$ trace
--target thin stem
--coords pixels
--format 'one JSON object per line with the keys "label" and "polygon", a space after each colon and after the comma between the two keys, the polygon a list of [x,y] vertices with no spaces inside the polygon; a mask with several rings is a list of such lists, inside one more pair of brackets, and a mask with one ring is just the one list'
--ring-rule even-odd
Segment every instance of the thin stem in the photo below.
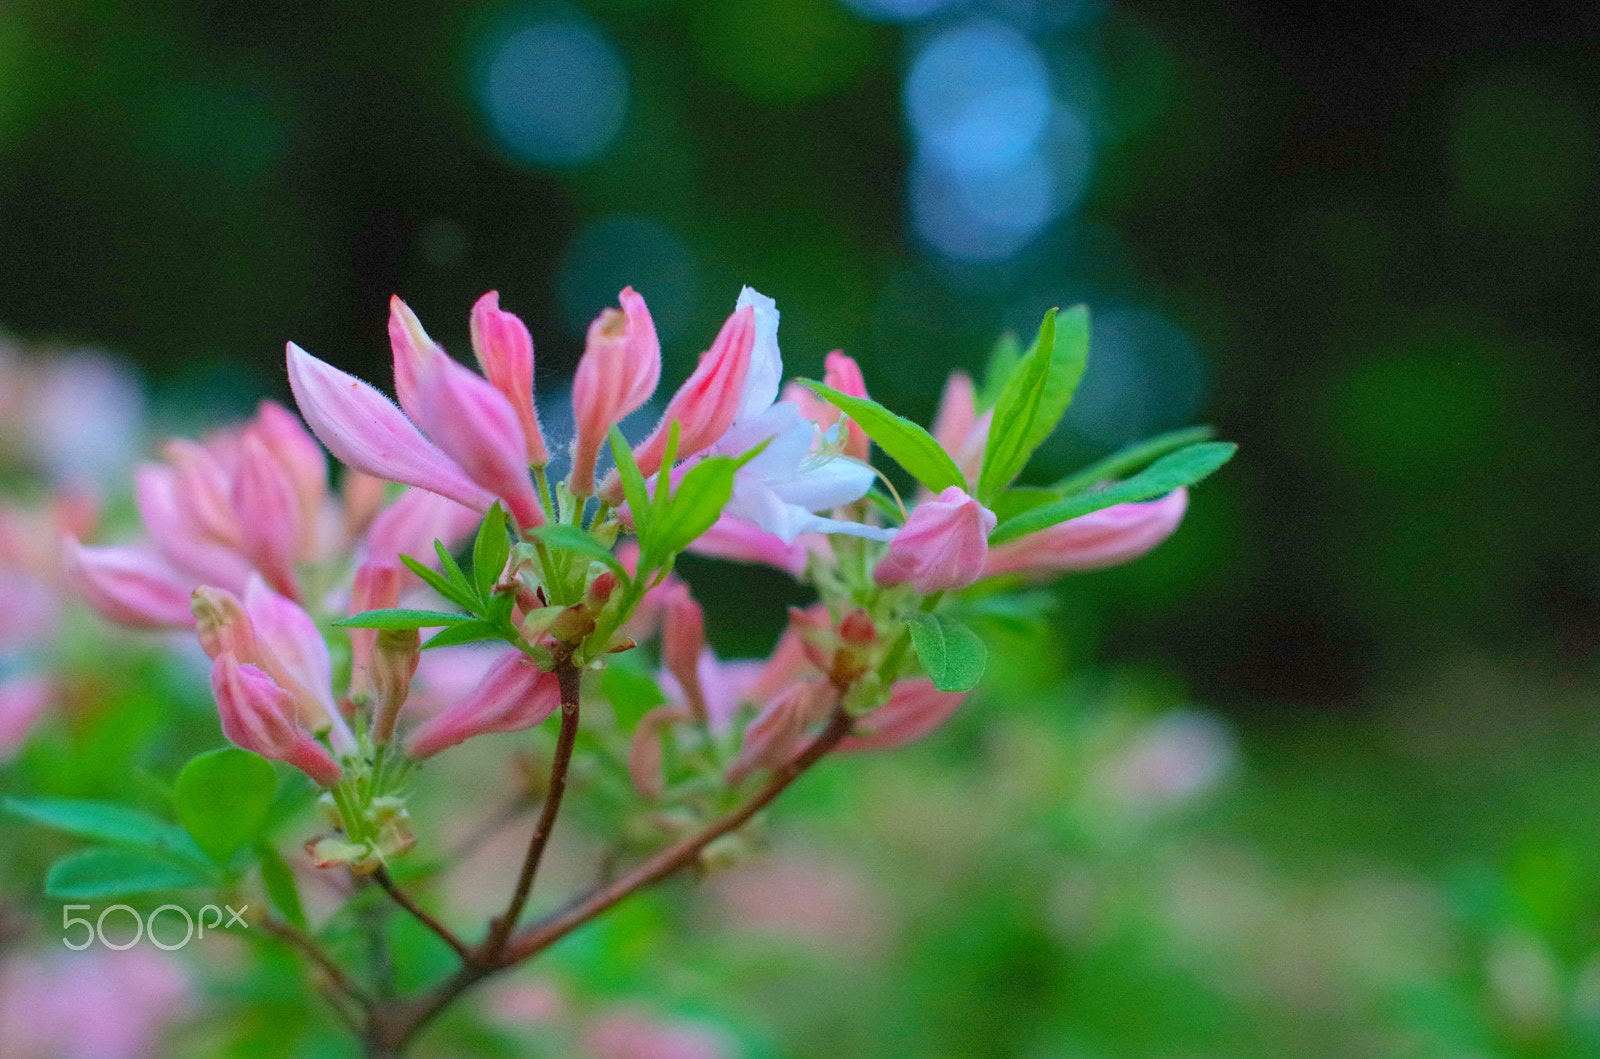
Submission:
{"label": "thin stem", "polygon": [[552,521],[556,521],[558,517],[552,497],[544,465],[534,465],[533,471],[543,508]]}
{"label": "thin stem", "polygon": [[470,949],[457,935],[419,905],[392,880],[385,867],[380,866],[371,876],[394,902],[414,917],[453,949],[463,961],[471,960],[472,956]]}
{"label": "thin stem", "polygon": [[580,704],[581,672],[570,660],[559,662],[555,671],[560,686],[561,720],[549,783],[539,817],[529,843],[515,889],[505,912],[492,925],[480,954],[491,962],[501,954],[529,898],[537,872],[563,800],[570,763],[578,732]]}
{"label": "thin stem", "polygon": [[[331,989],[330,1000],[336,996],[348,999],[364,1009],[369,1008],[373,1002],[371,997],[351,980],[327,952],[312,936],[284,920],[269,916],[261,921],[262,928],[280,940],[303,953],[322,971],[327,978]],[[348,1012],[336,1004],[336,1008],[342,1018],[348,1019]]]}
{"label": "thin stem", "polygon": [[835,710],[824,730],[797,756],[770,776],[765,784],[739,808],[663,850],[627,872],[599,886],[577,900],[535,924],[514,938],[502,961],[508,966],[533,956],[635,892],[670,875],[693,862],[703,848],[715,840],[739,828],[829,752],[849,733],[853,721],[842,708]]}
{"label": "thin stem", "polygon": [[796,757],[769,777],[766,783],[738,809],[671,846],[619,876],[606,882],[517,935],[497,959],[466,963],[431,992],[403,1005],[375,1010],[369,1023],[369,1042],[386,1046],[395,1054],[454,999],[485,978],[532,957],[640,889],[653,884],[692,863],[705,846],[743,825],[828,753],[849,733],[853,721],[842,709],[836,709],[824,730]]}

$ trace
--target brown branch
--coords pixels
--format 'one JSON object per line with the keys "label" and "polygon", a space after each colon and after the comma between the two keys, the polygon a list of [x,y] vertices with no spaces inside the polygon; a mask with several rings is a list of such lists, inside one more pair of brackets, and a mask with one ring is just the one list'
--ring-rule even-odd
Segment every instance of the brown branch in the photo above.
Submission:
{"label": "brown branch", "polygon": [[321,945],[313,937],[286,921],[269,916],[260,921],[262,928],[275,937],[303,953],[321,970],[328,980],[328,989],[319,989],[341,1019],[353,1029],[359,1024],[340,1001],[341,998],[351,1001],[366,1011],[373,1006],[373,999],[352,981]]}
{"label": "brown branch", "polygon": [[504,954],[503,963],[506,967],[533,956],[635,892],[674,873],[693,862],[706,845],[742,826],[831,750],[850,732],[852,720],[842,707],[835,710],[824,730],[798,755],[782,768],[775,770],[762,787],[739,808],[663,850],[623,874],[603,884],[519,934]]}
{"label": "brown branch", "polygon": [[380,866],[371,876],[396,904],[409,913],[453,949],[463,961],[469,961],[473,958],[469,947],[452,931],[419,905],[392,880],[385,867]]}
{"label": "brown branch", "polygon": [[540,814],[527,849],[516,886],[505,912],[492,923],[479,955],[485,962],[495,962],[501,956],[531,893],[533,884],[562,803],[570,764],[578,732],[581,689],[581,670],[569,660],[562,660],[554,670],[560,686],[561,720],[549,781]]}

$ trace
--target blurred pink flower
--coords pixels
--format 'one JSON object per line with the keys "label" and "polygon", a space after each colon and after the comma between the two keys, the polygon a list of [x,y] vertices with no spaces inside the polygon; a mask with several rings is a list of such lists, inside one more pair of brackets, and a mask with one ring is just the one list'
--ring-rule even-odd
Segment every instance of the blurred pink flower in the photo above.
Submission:
{"label": "blurred pink flower", "polygon": [[163,1044],[167,1029],[191,1010],[194,998],[189,978],[178,959],[143,946],[121,952],[96,948],[77,953],[24,957],[0,965],[0,1040],[6,1059],[157,1059],[170,1053]]}
{"label": "blurred pink flower", "polygon": [[559,707],[560,690],[556,675],[541,669],[515,647],[500,654],[476,686],[455,704],[433,716],[412,732],[406,744],[408,754],[415,759],[425,759],[477,735],[521,730],[539,724]]}
{"label": "blurred pink flower", "polygon": [[52,699],[55,689],[50,680],[38,675],[26,675],[6,680],[0,680],[0,762],[4,762],[14,755],[31,729],[42,716]]}
{"label": "blurred pink flower", "polygon": [[593,1059],[732,1059],[733,1053],[723,1036],[709,1029],[682,1022],[662,1020],[627,1010],[617,1010],[601,1016],[593,1021],[583,1037],[583,1050]]}
{"label": "blurred pink flower", "polygon": [[1084,515],[991,548],[982,573],[986,578],[1014,572],[1041,579],[1057,572],[1090,570],[1119,564],[1142,556],[1170,536],[1180,523],[1187,508],[1188,490],[1180,488],[1156,500],[1120,504]]}

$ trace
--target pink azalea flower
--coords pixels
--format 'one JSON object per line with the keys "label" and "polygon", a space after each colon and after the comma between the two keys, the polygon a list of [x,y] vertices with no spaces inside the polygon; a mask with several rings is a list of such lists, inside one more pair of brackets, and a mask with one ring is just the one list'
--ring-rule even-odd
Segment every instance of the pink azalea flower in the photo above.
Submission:
{"label": "pink azalea flower", "polygon": [[473,690],[453,705],[432,717],[412,733],[406,744],[408,754],[415,759],[425,759],[477,735],[521,730],[539,724],[560,706],[560,689],[556,676],[541,669],[517,649],[511,648],[500,655]]}
{"label": "pink azalea flower", "polygon": [[954,485],[941,492],[938,498],[919,503],[891,543],[888,554],[874,569],[874,581],[883,586],[910,582],[921,595],[962,588],[975,582],[984,572],[988,535],[998,522],[995,514]]}
{"label": "pink azalea flower", "polygon": [[989,549],[982,576],[990,577],[1017,572],[1039,580],[1059,572],[1089,570],[1120,564],[1144,555],[1171,535],[1180,523],[1187,507],[1187,490],[1182,487],[1156,500],[1120,504],[1073,519]]}
{"label": "pink azalea flower", "polygon": [[576,496],[588,497],[593,491],[595,462],[609,429],[649,399],[660,379],[660,347],[655,328],[643,298],[629,287],[619,294],[621,310],[606,309],[589,327],[585,350],[573,380],[572,401],[576,429],[569,486]]}

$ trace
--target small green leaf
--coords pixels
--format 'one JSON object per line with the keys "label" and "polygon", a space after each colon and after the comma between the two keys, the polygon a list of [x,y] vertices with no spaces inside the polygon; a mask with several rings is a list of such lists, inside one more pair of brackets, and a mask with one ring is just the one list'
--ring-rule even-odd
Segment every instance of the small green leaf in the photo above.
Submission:
{"label": "small green leaf", "polygon": [[986,504],[1021,473],[1035,449],[1050,435],[1069,406],[1087,363],[1089,330],[1088,311],[1080,305],[1063,314],[1047,313],[1034,343],[999,395],[979,479],[978,496]]}
{"label": "small green leaf", "polygon": [[1211,440],[1215,435],[1215,429],[1206,425],[1169,432],[1145,441],[1132,444],[1062,479],[1050,490],[1061,496],[1071,496],[1102,482],[1114,481],[1142,468],[1162,456],[1196,443]]}
{"label": "small green leaf", "polygon": [[73,799],[41,798],[30,799],[6,798],[0,804],[9,812],[43,825],[85,838],[147,849],[200,864],[205,864],[205,856],[183,830],[140,810],[116,803]]}
{"label": "small green leaf", "polygon": [[440,564],[440,569],[451,584],[457,587],[462,594],[474,602],[466,608],[476,612],[476,604],[480,602],[475,585],[467,576],[454,557],[440,540],[435,539],[434,548]]}
{"label": "small green leaf", "polygon": [[625,732],[631,732],[645,713],[666,701],[666,697],[655,681],[646,673],[618,665],[611,665],[604,670],[601,677],[601,691],[615,712],[619,729]]}
{"label": "small green leaf", "polygon": [[938,494],[951,486],[965,487],[965,480],[954,460],[925,429],[869,399],[850,396],[818,382],[801,379],[801,383],[848,415],[880,448],[927,488]]}
{"label": "small green leaf", "polygon": [[1082,493],[1034,508],[998,526],[988,539],[991,547],[1083,515],[1122,503],[1152,499],[1166,494],[1177,488],[1197,483],[1227,462],[1237,450],[1236,444],[1220,442],[1206,442],[1193,445],[1162,457],[1139,474],[1099,491]]}
{"label": "small green leaf", "polygon": [[676,462],[680,436],[680,422],[674,418],[669,424],[666,444],[660,466],[663,473],[658,473],[657,478],[656,491],[650,516],[653,522],[665,510],[669,500],[673,466]]}
{"label": "small green leaf", "polygon": [[142,850],[104,847],[92,847],[68,855],[53,863],[46,874],[45,889],[47,896],[60,899],[94,899],[159,890],[181,889],[213,885],[213,880],[201,872]]}
{"label": "small green leaf", "polygon": [[231,747],[204,752],[189,760],[179,775],[174,792],[178,817],[198,845],[218,864],[226,864],[241,847],[257,838],[266,823],[277,785],[272,765],[258,755]]}
{"label": "small green leaf", "polygon": [[304,928],[307,922],[295,879],[291,870],[280,854],[269,844],[261,843],[256,847],[263,884],[270,898],[291,925]]}
{"label": "small green leaf", "polygon": [[509,620],[516,602],[516,594],[514,590],[507,590],[491,596],[485,612],[485,621],[503,630],[507,629]]}
{"label": "small green leaf", "polygon": [[340,627],[384,630],[389,629],[400,630],[441,626],[450,626],[476,620],[468,615],[428,610],[410,609],[379,609],[359,613],[350,617],[334,621],[333,625]]}
{"label": "small green leaf", "polygon": [[506,638],[504,630],[496,624],[481,620],[473,620],[444,629],[422,644],[422,649],[451,646],[490,640],[502,640]]}
{"label": "small green leaf", "polygon": [[652,555],[659,560],[664,560],[680,552],[714,524],[732,495],[734,477],[740,461],[724,457],[711,457],[701,461],[684,474],[666,507],[652,518],[652,537],[650,544]]}
{"label": "small green leaf", "polygon": [[488,600],[494,587],[503,571],[510,552],[510,540],[507,532],[505,515],[499,501],[495,501],[483,519],[475,539],[472,562],[472,576],[480,599]]}
{"label": "small green leaf", "polygon": [[466,610],[475,610],[477,602],[471,593],[452,583],[449,579],[409,556],[401,555],[400,559],[403,564],[443,597]]}
{"label": "small green leaf", "polygon": [[591,561],[602,562],[615,572],[625,585],[630,580],[623,565],[613,553],[587,532],[575,526],[552,524],[528,530],[528,535],[544,542],[549,548],[572,551]]}
{"label": "small green leaf", "polygon": [[918,611],[909,615],[907,621],[913,645],[925,671],[938,690],[949,692],[966,692],[980,681],[986,665],[987,651],[981,639],[966,626],[946,616]]}
{"label": "small green leaf", "polygon": [[608,435],[616,467],[642,548],[649,533],[649,524],[651,520],[650,500],[646,482],[636,463],[630,447],[618,427],[612,426]]}

